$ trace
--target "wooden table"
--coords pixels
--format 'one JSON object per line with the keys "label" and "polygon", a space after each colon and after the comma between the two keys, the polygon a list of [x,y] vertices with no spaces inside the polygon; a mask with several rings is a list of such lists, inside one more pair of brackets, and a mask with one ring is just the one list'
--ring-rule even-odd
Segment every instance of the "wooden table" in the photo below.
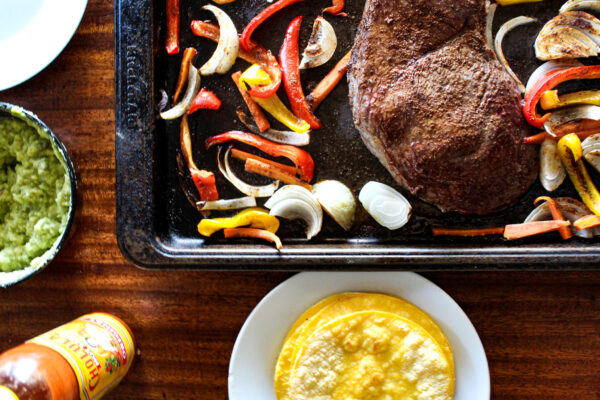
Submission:
{"label": "wooden table", "polygon": [[[151,272],[136,268],[123,258],[115,242],[114,81],[113,0],[90,0],[81,26],[63,53],[44,71],[26,83],[0,94],[0,100],[21,105],[37,113],[67,145],[79,170],[83,197],[82,212],[75,234],[55,262],[39,275],[17,286],[0,292],[0,351],[85,313],[100,310],[117,314],[131,325],[142,353],[137,363],[121,385],[107,399],[185,399],[222,400],[227,398],[227,376],[229,357],[237,334],[246,317],[261,298],[291,274],[266,272]],[[600,272],[484,272],[461,273],[441,272],[423,274],[450,294],[467,313],[480,335],[490,363],[493,398],[507,400],[600,399],[600,301],[597,297],[600,286]]]}

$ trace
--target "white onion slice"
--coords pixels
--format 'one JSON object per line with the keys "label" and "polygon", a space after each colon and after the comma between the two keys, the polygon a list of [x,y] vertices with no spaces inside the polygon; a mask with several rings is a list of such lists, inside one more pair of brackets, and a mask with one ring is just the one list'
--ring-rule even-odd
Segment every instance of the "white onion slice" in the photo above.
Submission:
{"label": "white onion slice", "polygon": [[286,144],[296,146],[302,146],[310,144],[310,130],[305,132],[283,131],[272,129],[270,128],[263,132],[261,131],[251,117],[250,117],[238,108],[237,113],[239,119],[251,132],[277,143]]}
{"label": "white onion slice", "polygon": [[551,192],[558,188],[563,182],[566,176],[566,172],[557,150],[557,142],[552,139],[546,139],[542,144],[540,148],[540,166],[539,177],[543,187],[548,191]]}
{"label": "white onion slice", "polygon": [[573,59],[565,59],[563,60],[554,60],[546,62],[537,68],[531,75],[526,85],[526,90],[525,94],[527,95],[527,93],[537,82],[540,79],[550,72],[564,69],[576,67],[583,66],[583,64],[577,60]]}
{"label": "white onion slice", "polygon": [[411,216],[412,208],[407,199],[401,194],[387,185],[378,182],[370,181],[360,190],[359,199],[368,213],[381,225],[391,230],[399,229],[407,223]]}
{"label": "white onion slice", "polygon": [[320,16],[315,19],[311,35],[308,42],[307,46],[303,52],[303,56],[298,69],[307,69],[317,67],[324,64],[332,58],[337,46],[337,38],[334,30],[330,23]]}
{"label": "white onion slice", "polygon": [[351,227],[354,221],[356,206],[356,202],[354,196],[349,188],[341,182],[334,180],[326,180],[313,185],[313,193],[322,207],[344,230],[348,231]]}
{"label": "white onion slice", "polygon": [[485,31],[487,44],[490,50],[494,51],[494,43],[492,30],[493,28],[493,22],[496,10],[498,5],[495,3],[489,5],[488,9],[488,13],[486,19],[486,27]]}
{"label": "white onion slice", "polygon": [[559,127],[569,122],[587,119],[589,120],[600,121],[600,107],[593,105],[578,105],[554,111],[552,113],[544,125],[545,130],[552,136],[556,138],[555,130]]}
{"label": "white onion slice", "polygon": [[161,118],[167,120],[178,118],[185,114],[189,109],[200,88],[201,79],[197,69],[192,65],[190,64],[188,75],[188,82],[186,91],[180,102],[170,109],[160,113]]}
{"label": "white onion slice", "polygon": [[570,11],[582,9],[591,9],[600,12],[600,0],[569,0],[559,9],[559,13],[564,13]]}
{"label": "white onion slice", "polygon": [[495,51],[498,58],[501,63],[504,67],[508,73],[517,84],[521,92],[521,93],[525,93],[525,87],[521,81],[511,68],[508,63],[504,55],[502,48],[502,43],[505,35],[511,30],[519,26],[537,21],[537,19],[523,16],[519,16],[508,21],[501,26],[498,31],[494,43]]}
{"label": "white onion slice", "polygon": [[200,201],[196,203],[199,210],[233,210],[252,207],[256,207],[257,203],[255,198],[249,196],[247,197],[238,198],[232,199],[222,199],[214,201]]}
{"label": "white onion slice", "polygon": [[583,155],[587,162],[591,164],[596,170],[600,172],[600,133],[587,137],[582,143],[582,149]]}
{"label": "white onion slice", "polygon": [[280,189],[265,203],[265,207],[270,208],[270,214],[276,216],[288,219],[301,219],[305,221],[307,225],[306,234],[309,240],[321,231],[323,216],[322,209],[314,195],[310,191],[303,187],[296,185],[286,185]]}
{"label": "white onion slice", "polygon": [[[563,198],[558,198],[554,199],[556,204],[564,218],[572,222],[573,222],[582,217],[592,214],[592,213],[584,203],[572,198],[567,197]],[[544,202],[532,211],[523,222],[530,222],[548,220],[552,220],[553,218],[547,202]],[[591,238],[598,235],[600,231],[598,228],[589,229],[580,231],[571,226],[571,229],[574,235],[584,238]]]}
{"label": "white onion slice", "polygon": [[275,181],[268,185],[260,186],[250,185],[239,178],[230,167],[229,160],[230,149],[226,150],[223,160],[221,160],[221,149],[219,148],[217,155],[217,159],[218,167],[223,176],[241,192],[251,197],[268,197],[272,195],[279,186],[279,181]]}
{"label": "white onion slice", "polygon": [[210,75],[216,73],[222,74],[227,72],[234,64],[238,55],[239,49],[239,40],[236,28],[230,17],[220,9],[212,5],[206,5],[201,8],[210,11],[214,14],[218,21],[220,34],[218,43],[216,49],[209,60],[200,68],[201,75]]}

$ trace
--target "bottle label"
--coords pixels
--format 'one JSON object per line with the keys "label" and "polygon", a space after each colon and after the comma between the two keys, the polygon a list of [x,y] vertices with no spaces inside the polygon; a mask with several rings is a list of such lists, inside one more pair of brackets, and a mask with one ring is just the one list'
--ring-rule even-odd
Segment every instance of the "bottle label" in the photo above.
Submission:
{"label": "bottle label", "polygon": [[99,399],[119,383],[129,370],[135,354],[135,345],[133,337],[125,325],[119,320],[107,314],[101,313],[95,313],[86,315],[30,340],[29,342],[48,347],[56,351],[66,359],[73,369],[78,380],[81,400],[90,400]]}
{"label": "bottle label", "polygon": [[19,400],[18,396],[10,389],[8,387],[0,385],[0,400]]}

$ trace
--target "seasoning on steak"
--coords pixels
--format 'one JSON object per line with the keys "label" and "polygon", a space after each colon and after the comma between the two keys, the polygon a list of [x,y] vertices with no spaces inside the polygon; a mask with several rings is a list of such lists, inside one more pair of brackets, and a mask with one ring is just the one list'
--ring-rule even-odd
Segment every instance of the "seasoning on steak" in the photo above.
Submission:
{"label": "seasoning on steak", "polygon": [[522,115],[518,88],[486,45],[485,34],[486,2],[482,0],[367,0],[352,52],[348,73],[350,99],[354,120],[366,145],[388,170],[400,185],[444,211],[455,211],[467,214],[486,214],[503,209],[515,203],[534,182],[537,174],[537,153],[534,147],[524,144],[521,139],[531,132]]}

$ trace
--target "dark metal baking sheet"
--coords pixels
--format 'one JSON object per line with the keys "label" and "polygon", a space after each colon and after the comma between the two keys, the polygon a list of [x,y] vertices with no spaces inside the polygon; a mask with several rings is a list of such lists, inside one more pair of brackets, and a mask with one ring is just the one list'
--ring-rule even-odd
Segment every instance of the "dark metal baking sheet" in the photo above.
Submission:
{"label": "dark metal baking sheet", "polygon": [[[164,18],[165,0],[115,0],[116,58],[116,159],[117,181],[117,232],[119,245],[124,255],[134,263],[145,268],[244,269],[289,269],[293,270],[385,268],[424,270],[429,269],[524,268],[547,269],[578,268],[597,268],[600,260],[600,243],[596,240],[575,239],[563,243],[557,235],[550,234],[522,241],[507,242],[499,238],[458,239],[432,237],[430,230],[432,225],[463,227],[491,226],[522,221],[532,208],[533,199],[544,192],[538,183],[512,208],[489,216],[477,217],[441,213],[433,207],[407,194],[413,206],[414,216],[404,228],[390,232],[378,226],[358,204],[355,226],[347,234],[329,218],[325,218],[323,231],[312,241],[302,239],[302,226],[295,222],[283,222],[280,232],[285,247],[279,252],[267,245],[246,241],[226,241],[217,237],[204,239],[195,231],[200,216],[188,203],[178,184],[175,157],[179,147],[178,121],[158,120],[157,104],[161,88],[172,94],[182,56],[167,56],[164,51]],[[374,179],[397,186],[385,170],[363,145],[353,124],[347,98],[347,86],[345,78],[316,112],[326,127],[313,133],[311,144],[305,148],[315,158],[316,168],[315,180],[338,179],[350,186],[356,196],[364,183]],[[220,111],[201,111],[190,117],[194,146],[194,157],[199,166],[216,172],[215,151],[207,152],[203,149],[204,139],[227,130],[244,128],[235,117],[235,109],[242,101],[228,74],[221,76],[202,77],[202,86],[214,91],[224,104]],[[527,77],[539,63],[535,59],[532,46],[536,34],[544,22],[556,14],[562,1],[546,1],[539,3],[499,8],[494,25],[494,32],[505,21],[517,15],[537,16],[542,22],[515,29],[507,38],[505,53],[521,77]],[[301,46],[305,45],[314,19],[329,2],[325,0],[305,0],[277,14],[255,33],[256,39],[277,54],[287,25],[294,16],[303,15]],[[363,0],[347,0],[348,18],[327,16],[337,32],[339,45],[331,62],[302,74],[305,88],[314,86],[350,47],[362,14]],[[212,18],[209,13],[200,9],[205,1],[182,0],[181,47],[195,46],[199,51],[198,67],[208,58],[216,46],[204,39],[194,37],[189,30],[190,20]],[[222,7],[231,17],[239,30],[268,3],[263,0],[238,0]],[[224,197],[240,196],[218,173],[217,184]],[[571,184],[566,182],[553,196],[576,196]],[[232,72],[248,66],[242,61],[238,61]]]}

